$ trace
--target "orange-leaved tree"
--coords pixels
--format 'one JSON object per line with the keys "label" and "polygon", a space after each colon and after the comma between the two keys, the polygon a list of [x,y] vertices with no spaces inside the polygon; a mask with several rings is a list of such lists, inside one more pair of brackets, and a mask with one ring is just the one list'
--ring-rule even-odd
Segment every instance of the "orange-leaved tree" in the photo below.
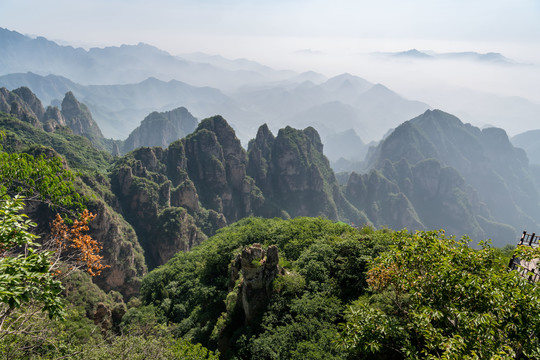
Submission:
{"label": "orange-leaved tree", "polygon": [[67,225],[62,217],[58,213],[52,223],[51,238],[48,243],[54,247],[56,256],[55,263],[61,263],[68,266],[69,270],[78,269],[82,267],[92,276],[100,275],[101,271],[109,266],[102,263],[103,256],[98,254],[102,247],[98,242],[86,233],[89,230],[88,223],[97,216],[85,209],[80,216],[80,220],[74,220],[71,226]]}

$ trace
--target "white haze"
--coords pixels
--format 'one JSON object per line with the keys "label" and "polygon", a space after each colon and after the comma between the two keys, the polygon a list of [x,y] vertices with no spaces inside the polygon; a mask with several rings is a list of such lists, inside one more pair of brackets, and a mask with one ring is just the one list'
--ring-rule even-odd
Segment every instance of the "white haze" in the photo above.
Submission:
{"label": "white haze", "polygon": [[[347,0],[203,0],[159,0],[153,1],[131,0],[56,0],[52,1],[30,0],[0,0],[0,26],[26,34],[34,34],[78,46],[105,46],[145,42],[177,55],[195,52],[223,55],[228,58],[247,58],[278,69],[290,69],[300,72],[314,70],[328,77],[347,72],[364,78],[373,83],[381,83],[409,99],[423,101],[434,107],[453,113],[476,125],[495,125],[505,128],[511,135],[540,126],[533,112],[524,112],[517,119],[507,120],[513,106],[507,105],[504,111],[498,111],[496,105],[506,103],[505,97],[520,97],[534,103],[526,105],[533,110],[540,101],[540,3],[536,0],[457,0],[369,1]],[[469,51],[481,53],[496,52],[516,62],[513,66],[476,62],[437,60],[391,60],[378,57],[373,53],[406,51],[412,48],[440,53]],[[475,118],[475,107],[485,107],[494,105],[493,117]]]}

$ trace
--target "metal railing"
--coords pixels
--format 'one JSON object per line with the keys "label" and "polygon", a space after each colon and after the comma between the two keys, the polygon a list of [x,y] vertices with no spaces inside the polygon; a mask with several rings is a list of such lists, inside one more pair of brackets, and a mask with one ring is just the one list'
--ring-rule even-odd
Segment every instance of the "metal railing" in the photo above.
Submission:
{"label": "metal railing", "polygon": [[[508,267],[512,270],[518,271],[521,276],[527,279],[532,282],[536,282],[540,281],[540,270],[538,266],[540,259],[535,259],[529,262],[516,258],[514,254],[511,259]],[[523,245],[525,246],[536,247],[540,246],[540,236],[536,236],[536,233],[528,234],[524,231],[517,245],[518,246]]]}
{"label": "metal railing", "polygon": [[[520,259],[513,255],[508,266],[510,270],[514,270],[518,272],[520,276],[527,279],[531,282],[540,282],[540,270],[538,266],[540,259],[535,259],[531,261],[525,261]],[[536,236],[536,233],[528,234],[525,230],[519,240],[517,246],[523,245],[525,246],[536,247],[540,245],[540,236]]]}
{"label": "metal railing", "polygon": [[536,234],[535,233],[529,234],[528,235],[526,231],[523,231],[523,233],[519,242],[518,245],[527,245],[532,247],[536,247],[540,245],[540,236],[536,236]]}

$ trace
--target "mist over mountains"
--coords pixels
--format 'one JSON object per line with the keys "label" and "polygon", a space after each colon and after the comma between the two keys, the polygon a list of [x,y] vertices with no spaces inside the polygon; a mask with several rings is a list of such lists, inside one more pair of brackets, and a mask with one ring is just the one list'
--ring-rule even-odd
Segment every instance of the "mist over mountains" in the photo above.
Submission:
{"label": "mist over mountains", "polygon": [[[198,54],[187,55],[187,59],[172,56],[158,49],[144,44],[87,50],[58,45],[43,38],[32,39],[13,31],[0,29],[0,50],[9,55],[2,58],[0,86],[12,89],[22,86],[30,87],[45,103],[57,101],[67,91],[71,91],[90,108],[106,137],[124,139],[150,111],[167,111],[185,105],[198,119],[220,113],[230,120],[244,144],[253,137],[261,123],[267,123],[274,131],[286,125],[303,127],[309,122],[319,130],[324,141],[328,135],[352,129],[365,141],[379,140],[388,129],[429,108],[427,104],[407,100],[381,85],[347,74],[328,79],[321,75],[311,72],[300,74],[289,71],[280,71],[246,60],[228,60],[221,57]],[[347,112],[347,117],[336,116],[335,111]]]}
{"label": "mist over mountains", "polygon": [[[90,108],[106,137],[124,140],[144,117],[152,111],[167,111],[183,106],[200,119],[219,113],[228,118],[244,145],[255,135],[259,124],[267,123],[274,132],[286,125],[301,127],[312,125],[319,131],[325,145],[328,137],[353,128],[364,142],[379,141],[388,130],[432,107],[444,109],[477,126],[496,126],[506,128],[512,135],[536,128],[535,120],[540,116],[540,106],[523,98],[498,96],[467,89],[441,87],[433,90],[434,96],[425,96],[427,103],[407,100],[381,84],[375,84],[352,75],[342,74],[329,79],[322,75],[312,72],[297,73],[286,70],[276,70],[256,62],[243,59],[230,60],[220,56],[195,53],[173,56],[152,46],[143,44],[114,47],[85,49],[59,45],[42,37],[31,38],[7,29],[0,29],[0,49],[4,55],[0,61],[0,85],[12,90],[20,86],[29,86],[46,104],[62,98],[66,91],[71,91]],[[413,50],[385,54],[386,57],[402,56],[416,61],[418,57],[448,61],[459,59],[465,63],[478,63],[487,66],[502,66],[497,59],[516,67],[527,67],[501,54],[466,52],[442,53]],[[344,152],[331,160],[336,161],[342,156],[348,158]],[[49,74],[63,78],[49,78]],[[42,79],[32,74],[47,78]]]}
{"label": "mist over mountains", "polygon": [[[331,168],[318,132],[311,126],[301,130],[286,126],[274,134],[266,124],[259,127],[256,137],[250,141],[247,150],[243,148],[234,130],[222,116],[213,116],[198,123],[185,107],[168,112],[151,112],[125,142],[112,141],[113,153],[130,152],[111,163],[108,186],[117,200],[106,200],[134,227],[142,247],[150,254],[147,260],[151,266],[163,263],[176,251],[188,249],[212,234],[219,228],[248,216],[278,217],[321,216],[354,224],[369,224],[397,229],[421,230],[444,228],[450,234],[467,234],[475,241],[489,237],[498,246],[514,241],[520,229],[538,228],[540,212],[540,184],[535,179],[537,168],[530,165],[524,150],[513,146],[504,130],[496,128],[479,129],[439,110],[430,110],[400,125],[376,146],[369,148],[362,172],[351,172],[337,176]],[[26,87],[11,92],[2,88],[1,110],[44,133],[40,137],[45,138],[68,131],[85,137],[99,147],[112,146],[103,137],[87,108],[69,91],[62,102],[62,110],[51,106],[45,109],[37,97]],[[153,246],[159,237],[170,237],[161,233],[161,225],[181,215],[184,222],[171,236],[189,237],[189,245],[173,240],[174,245]],[[77,145],[57,147],[54,141],[40,140],[37,144],[51,146],[79,167],[88,160],[73,159],[71,154],[77,152]],[[3,127],[10,137],[26,136],[24,126],[6,118]],[[360,150],[366,147],[361,141],[356,147],[353,136],[350,144]],[[15,140],[16,147],[22,146],[21,140]]]}
{"label": "mist over mountains", "polygon": [[[277,71],[252,61],[227,59],[198,53],[179,58],[145,44],[85,50],[62,46],[42,38],[32,39],[12,31],[0,29],[0,47],[7,55],[2,60],[0,87],[4,87],[4,111],[50,132],[67,125],[75,134],[84,135],[97,146],[119,156],[135,150],[141,164],[135,165],[128,161],[132,173],[155,183],[156,190],[166,185],[163,176],[170,177],[174,187],[185,186],[175,190],[194,209],[202,208],[216,213],[193,216],[197,229],[214,228],[249,215],[274,216],[324,216],[335,220],[411,229],[445,228],[457,235],[465,233],[476,239],[490,237],[499,244],[509,243],[522,228],[538,228],[540,212],[538,182],[534,180],[536,171],[524,151],[513,146],[504,130],[488,127],[480,129],[425,103],[406,99],[387,87],[347,73],[328,78],[312,72]],[[519,98],[504,98],[490,109],[480,109],[484,114],[492,112],[534,127],[535,119],[527,115],[540,110],[536,105]],[[155,147],[167,149],[182,137],[184,159],[179,164],[189,176],[168,173],[171,159]],[[65,98],[70,100],[65,104],[77,104],[83,123],[62,122]],[[10,95],[9,91],[24,86],[51,108],[29,105],[28,96]],[[129,189],[111,179],[118,196],[135,196]],[[472,101],[490,103],[491,95],[464,93]],[[63,107],[56,118],[44,117],[44,113],[54,114],[55,105]],[[413,51],[399,56],[434,56]],[[138,230],[145,239],[155,230]],[[83,130],[82,123],[100,132]],[[27,94],[26,90],[13,90],[14,94]],[[336,177],[334,170],[347,171]],[[198,168],[192,167],[199,162],[207,165]],[[38,61],[37,52],[46,54]],[[142,145],[154,150],[139,150]],[[128,176],[122,170],[114,174]]]}
{"label": "mist over mountains", "polygon": [[473,61],[482,63],[502,65],[524,65],[515,60],[510,59],[499,53],[489,52],[491,53],[480,53],[471,51],[463,52],[458,52],[438,53],[431,51],[420,51],[416,49],[405,50],[407,51],[383,53],[375,53],[374,56],[385,57],[392,59],[404,60],[408,59],[413,60],[427,60],[431,61],[436,60],[448,60],[469,61]]}

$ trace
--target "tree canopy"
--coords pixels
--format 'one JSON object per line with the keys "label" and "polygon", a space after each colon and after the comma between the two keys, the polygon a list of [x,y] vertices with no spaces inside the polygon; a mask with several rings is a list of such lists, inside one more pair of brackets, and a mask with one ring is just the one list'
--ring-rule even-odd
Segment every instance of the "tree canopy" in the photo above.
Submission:
{"label": "tree canopy", "polygon": [[395,232],[393,245],[373,261],[366,278],[373,295],[357,302],[349,308],[347,315],[348,321],[343,324],[339,344],[353,355],[362,358],[435,358],[439,359],[538,358],[540,354],[540,288],[522,277],[515,271],[508,271],[507,259],[501,259],[500,251],[483,242],[479,250],[471,248],[467,238],[458,239],[446,236],[441,230],[410,234],[406,232]]}

